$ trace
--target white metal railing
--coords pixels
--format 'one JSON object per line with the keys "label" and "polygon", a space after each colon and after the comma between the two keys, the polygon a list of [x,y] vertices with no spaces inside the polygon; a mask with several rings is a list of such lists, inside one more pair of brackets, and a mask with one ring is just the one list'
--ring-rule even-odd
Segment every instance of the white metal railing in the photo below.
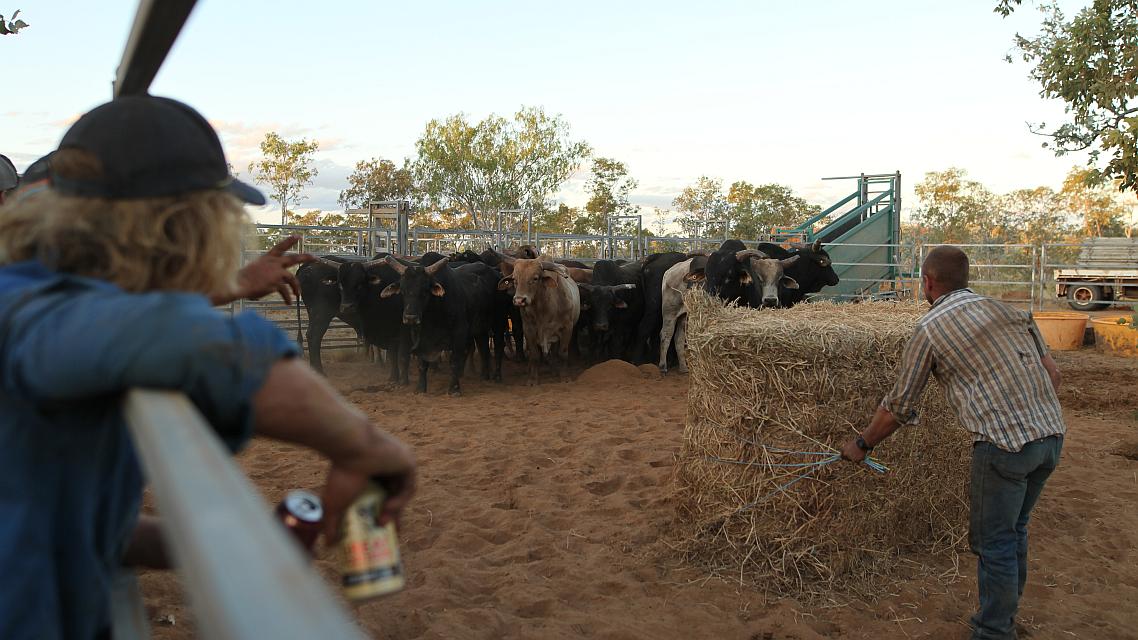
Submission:
{"label": "white metal railing", "polygon": [[[271,516],[271,507],[258,495],[189,400],[178,392],[134,389],[129,392],[124,405],[126,417],[142,467],[155,496],[162,523],[164,538],[188,595],[200,637],[215,639],[252,640],[263,639],[361,638],[365,637],[339,606],[296,543]],[[123,611],[120,600],[113,609]]]}
{"label": "white metal railing", "polygon": [[[981,294],[1001,299],[1005,302],[1023,306],[1033,311],[1039,308],[1040,300],[1038,296],[1039,262],[1040,246],[1028,244],[951,244],[968,254],[970,265],[969,287]],[[925,255],[939,244],[924,244],[919,246],[917,266],[918,280]]]}

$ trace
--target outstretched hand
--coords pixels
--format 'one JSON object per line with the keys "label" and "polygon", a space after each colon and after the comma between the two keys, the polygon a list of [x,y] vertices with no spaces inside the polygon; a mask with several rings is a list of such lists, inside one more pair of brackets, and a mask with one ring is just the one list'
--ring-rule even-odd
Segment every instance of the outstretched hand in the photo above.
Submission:
{"label": "outstretched hand", "polygon": [[300,293],[299,281],[289,269],[299,264],[317,261],[317,257],[307,253],[285,253],[300,241],[300,236],[293,235],[279,242],[263,255],[240,270],[238,274],[238,287],[235,298],[258,299],[275,292],[279,293],[285,302],[291,305],[295,297],[299,297]]}

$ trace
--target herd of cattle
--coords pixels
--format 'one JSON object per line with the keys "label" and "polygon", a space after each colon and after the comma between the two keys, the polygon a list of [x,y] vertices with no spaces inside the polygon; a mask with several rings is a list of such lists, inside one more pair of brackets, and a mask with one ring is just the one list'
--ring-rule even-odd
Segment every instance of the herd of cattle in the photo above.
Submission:
{"label": "herd of cattle", "polygon": [[338,317],[357,331],[369,345],[388,351],[393,383],[408,384],[411,355],[419,360],[418,392],[426,392],[428,368],[445,352],[450,352],[450,393],[457,396],[468,353],[479,350],[482,378],[501,381],[501,366],[509,333],[518,359],[528,360],[528,384],[537,384],[541,362],[556,360],[559,377],[564,380],[571,344],[592,361],[619,357],[637,364],[654,360],[665,374],[672,347],[683,372],[686,317],[682,294],[689,287],[702,285],[711,295],[757,308],[791,306],[839,280],[820,242],[786,248],[765,242],[750,250],[739,240],[726,240],[715,253],[657,253],[636,261],[600,260],[590,267],[578,261],[543,258],[530,245],[506,252],[468,250],[448,256],[432,252],[415,259],[381,254],[370,260],[329,256],[301,266],[297,274],[309,320],[307,338],[311,366],[321,370],[320,343],[332,319]]}

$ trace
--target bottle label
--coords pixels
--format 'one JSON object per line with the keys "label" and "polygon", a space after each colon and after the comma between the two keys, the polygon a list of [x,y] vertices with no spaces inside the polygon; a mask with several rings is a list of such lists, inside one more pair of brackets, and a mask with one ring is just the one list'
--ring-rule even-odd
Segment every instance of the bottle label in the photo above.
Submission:
{"label": "bottle label", "polygon": [[378,567],[366,572],[358,573],[348,573],[343,575],[341,584],[345,587],[352,587],[364,584],[381,581],[400,576],[402,573],[400,565],[391,565],[393,566]]}

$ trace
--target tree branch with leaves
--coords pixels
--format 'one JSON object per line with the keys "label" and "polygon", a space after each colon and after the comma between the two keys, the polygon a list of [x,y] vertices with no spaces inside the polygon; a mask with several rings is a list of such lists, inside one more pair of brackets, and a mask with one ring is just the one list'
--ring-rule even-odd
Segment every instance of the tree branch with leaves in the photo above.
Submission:
{"label": "tree branch with leaves", "polygon": [[405,159],[402,167],[397,167],[392,161],[381,158],[372,158],[357,162],[353,171],[347,178],[349,184],[348,188],[341,191],[338,200],[341,205],[350,208],[367,208],[371,202],[398,200],[415,200],[417,193],[414,183],[410,162]]}
{"label": "tree branch with leaves", "polygon": [[[1042,145],[1059,156],[1082,151],[1089,152],[1088,170],[1083,175],[1090,186],[1113,182],[1119,190],[1135,191],[1138,186],[1138,24],[1138,4],[1132,0],[1095,0],[1069,20],[1055,4],[1040,6],[1043,17],[1040,34],[1030,38],[1017,34],[1014,41],[1022,59],[1033,67],[1029,75],[1041,85],[1040,97],[1063,100],[1068,119],[1056,127],[1044,123],[1028,124],[1032,131],[1050,139]],[[1022,0],[1002,0],[994,10],[1007,17]]]}
{"label": "tree branch with leaves", "polygon": [[287,141],[275,132],[268,132],[260,145],[262,159],[250,163],[248,168],[256,182],[268,185],[269,196],[280,204],[282,225],[286,224],[289,208],[304,200],[303,190],[319,172],[313,165],[313,155],[319,148],[319,143],[314,140],[301,139],[296,141]]}
{"label": "tree branch with leaves", "polygon": [[590,152],[588,144],[570,139],[568,124],[558,116],[548,116],[541,108],[527,107],[517,112],[511,120],[493,114],[479,122],[471,124],[463,113],[429,123],[416,145],[418,157],[413,166],[415,180],[430,203],[441,209],[458,208],[470,215],[474,225],[480,228],[488,224],[486,216],[500,209],[520,209],[539,212],[547,209],[548,199],[568,179]]}
{"label": "tree branch with leaves", "polygon": [[21,10],[16,10],[8,21],[4,16],[0,14],[0,35],[15,35],[21,30],[31,26],[23,20],[18,18]]}
{"label": "tree branch with leaves", "polygon": [[[610,158],[595,158],[592,162],[590,173],[585,188],[590,197],[584,208],[584,214],[573,220],[572,233],[590,234],[602,234],[607,232],[610,219],[615,216],[633,216],[639,213],[640,207],[630,202],[630,193],[638,187],[638,180],[629,176],[625,163]],[[613,231],[620,233],[635,233],[635,225],[625,220],[616,220],[613,225]]]}

